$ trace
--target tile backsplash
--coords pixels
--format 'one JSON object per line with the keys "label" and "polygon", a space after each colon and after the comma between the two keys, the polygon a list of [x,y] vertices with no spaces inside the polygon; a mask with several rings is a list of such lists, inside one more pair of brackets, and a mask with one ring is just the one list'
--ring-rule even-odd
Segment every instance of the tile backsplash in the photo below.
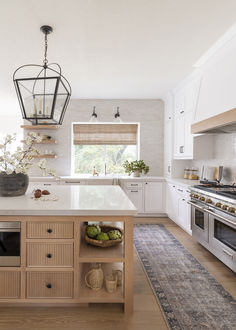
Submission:
{"label": "tile backsplash", "polygon": [[201,160],[194,160],[190,163],[192,167],[196,167],[199,171],[199,175],[201,175],[201,170],[203,165],[216,166],[220,166],[220,165],[224,166],[222,181],[222,183],[229,184],[236,183],[236,132],[229,134],[217,134],[213,136],[213,157],[209,159]]}

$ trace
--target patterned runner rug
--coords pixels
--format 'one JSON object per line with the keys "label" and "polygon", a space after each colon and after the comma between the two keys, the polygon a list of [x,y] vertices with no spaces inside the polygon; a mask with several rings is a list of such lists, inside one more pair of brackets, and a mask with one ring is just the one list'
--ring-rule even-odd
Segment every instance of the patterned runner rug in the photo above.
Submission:
{"label": "patterned runner rug", "polygon": [[134,232],[134,243],[140,259],[143,265],[157,299],[162,309],[170,328],[175,330],[186,329],[202,330],[207,329],[236,330],[236,302],[232,297],[208,272],[182,245],[163,225],[135,225]]}

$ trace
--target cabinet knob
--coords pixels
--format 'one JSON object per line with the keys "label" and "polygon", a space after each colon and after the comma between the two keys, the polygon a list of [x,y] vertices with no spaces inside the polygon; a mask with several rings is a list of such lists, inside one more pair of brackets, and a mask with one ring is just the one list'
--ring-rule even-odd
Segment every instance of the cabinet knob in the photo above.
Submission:
{"label": "cabinet knob", "polygon": [[47,256],[47,258],[50,258],[48,259],[52,258],[52,254],[48,253]]}
{"label": "cabinet knob", "polygon": [[50,229],[47,229],[48,234],[49,233],[52,233],[52,229],[48,228]]}
{"label": "cabinet knob", "polygon": [[146,181],[146,186],[148,184]]}
{"label": "cabinet knob", "polygon": [[52,286],[49,282],[47,285],[46,283],[46,287],[49,289],[53,287]]}

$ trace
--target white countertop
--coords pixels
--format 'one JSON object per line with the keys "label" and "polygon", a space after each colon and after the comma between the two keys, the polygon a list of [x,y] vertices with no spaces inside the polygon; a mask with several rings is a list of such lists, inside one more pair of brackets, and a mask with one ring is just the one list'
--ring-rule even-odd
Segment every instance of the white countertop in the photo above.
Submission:
{"label": "white countertop", "polygon": [[[43,201],[39,199],[31,199],[31,193],[36,186],[31,183],[25,195],[16,197],[0,197],[0,215],[36,215],[40,216],[47,215],[55,215],[62,216],[67,215],[90,216],[120,216],[125,215],[129,216],[136,215],[137,211],[135,207],[120,187],[121,186],[103,185],[84,185],[68,186],[62,185],[54,186],[50,186],[49,190],[51,194],[59,197],[58,201]],[[37,189],[44,189],[46,188],[37,183]]]}
{"label": "white countertop", "polygon": [[199,180],[191,180],[179,178],[166,178],[165,180],[168,182],[174,183],[186,186],[186,187],[191,186],[193,186],[199,184]]}

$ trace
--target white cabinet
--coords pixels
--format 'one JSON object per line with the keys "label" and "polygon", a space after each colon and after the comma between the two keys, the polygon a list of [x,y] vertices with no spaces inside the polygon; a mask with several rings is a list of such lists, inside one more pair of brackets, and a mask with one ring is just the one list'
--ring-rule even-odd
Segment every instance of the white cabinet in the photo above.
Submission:
{"label": "white cabinet", "polygon": [[161,182],[145,182],[144,190],[145,192],[145,198],[144,207],[145,213],[162,213],[164,212],[163,207],[163,183]]}
{"label": "white cabinet", "polygon": [[169,218],[175,222],[180,226],[186,231],[191,234],[191,221],[190,206],[188,203],[189,198],[190,200],[189,194],[189,190],[185,187],[172,183],[167,183],[166,186],[166,212]]}
{"label": "white cabinet", "polygon": [[120,179],[119,182],[122,188],[138,210],[138,215],[140,216],[163,215],[165,212],[165,207],[164,203],[165,199],[165,185],[164,180],[160,181],[148,179],[147,180],[143,179],[139,180],[130,180]]}
{"label": "white cabinet", "polygon": [[172,166],[172,125],[172,121],[169,121],[164,124],[164,174],[166,177],[170,177],[171,176]]}
{"label": "white cabinet", "polygon": [[143,213],[143,190],[141,189],[131,188],[133,189],[126,189],[125,191],[127,195],[137,209],[138,213]]}
{"label": "white cabinet", "polygon": [[200,78],[196,79],[193,79],[177,91],[175,92],[174,96],[175,100],[174,121],[174,159],[193,159],[193,145],[194,141],[191,132],[191,125],[193,121],[193,117],[195,110],[197,102],[198,90],[199,92]]}
{"label": "white cabinet", "polygon": [[167,93],[163,98],[164,102],[165,102],[164,109],[164,173],[165,177],[171,177],[172,166],[173,150],[172,145],[173,147],[173,108],[174,110],[173,101],[173,96],[171,93]]}

